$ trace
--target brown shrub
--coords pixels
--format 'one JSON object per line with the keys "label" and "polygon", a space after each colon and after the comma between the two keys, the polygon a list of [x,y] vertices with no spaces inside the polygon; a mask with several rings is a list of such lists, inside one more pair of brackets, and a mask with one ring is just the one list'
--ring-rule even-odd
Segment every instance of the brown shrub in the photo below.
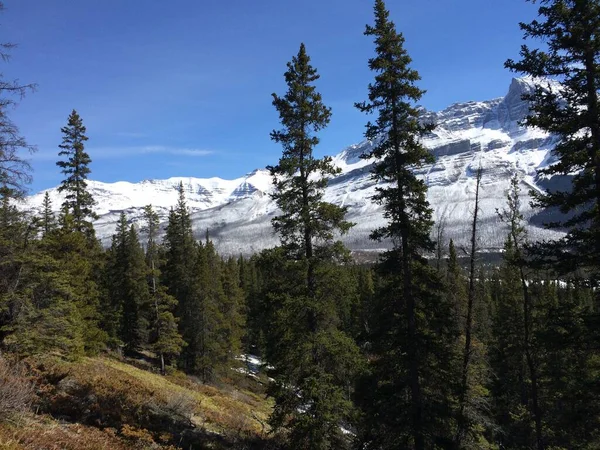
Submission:
{"label": "brown shrub", "polygon": [[17,415],[22,414],[29,410],[34,398],[34,387],[30,380],[27,378],[25,370],[20,364],[13,363],[0,356],[0,422],[13,418]]}
{"label": "brown shrub", "polygon": [[130,439],[139,443],[154,444],[154,440],[152,434],[146,430],[142,428],[137,428],[126,424],[122,427],[121,432],[122,436],[126,438]]}
{"label": "brown shrub", "polygon": [[143,450],[151,449],[162,450],[176,450],[170,446],[160,446],[149,441],[143,430],[129,429],[129,434],[118,435],[114,429],[106,429],[102,430],[80,424],[59,423],[46,416],[38,416],[25,419],[19,426],[11,425],[0,425],[0,449],[15,450]]}

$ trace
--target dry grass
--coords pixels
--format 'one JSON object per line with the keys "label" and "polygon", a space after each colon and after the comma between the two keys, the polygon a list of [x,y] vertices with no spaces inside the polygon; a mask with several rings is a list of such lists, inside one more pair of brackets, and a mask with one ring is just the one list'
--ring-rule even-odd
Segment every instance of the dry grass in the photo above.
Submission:
{"label": "dry grass", "polygon": [[175,450],[176,447],[159,445],[148,439],[147,433],[137,430],[131,430],[129,434],[125,433],[118,434],[116,429],[108,428],[103,430],[93,427],[77,424],[61,423],[47,416],[25,418],[20,424],[0,425],[0,449],[7,450],[123,450],[132,449],[136,450],[151,449]]}
{"label": "dry grass", "polygon": [[23,414],[28,411],[33,400],[34,396],[34,391],[33,384],[28,378],[25,370],[22,365],[12,362],[0,356],[0,422],[13,419]]}
{"label": "dry grass", "polygon": [[[162,393],[163,401],[169,403],[169,399],[186,398],[193,404],[193,415],[192,419],[194,423],[204,425],[208,430],[221,433],[230,431],[234,429],[250,434],[259,434],[263,432],[265,423],[270,415],[272,404],[262,396],[248,391],[242,391],[234,388],[230,389],[221,389],[208,385],[199,384],[184,376],[178,375],[163,377],[108,358],[103,358],[94,360],[104,365],[124,373],[143,383],[150,390],[154,393]],[[240,426],[241,421],[245,421],[244,426]]]}
{"label": "dry grass", "polygon": [[[266,424],[272,405],[264,396],[229,385],[224,389],[197,383],[179,372],[165,377],[111,358],[100,357],[96,358],[86,358],[77,363],[69,363],[48,358],[31,362],[41,381],[39,388],[42,399],[42,410],[55,416],[103,428],[118,429],[118,438],[127,438],[138,445],[178,441],[174,436],[203,430],[231,443],[264,439],[268,430]],[[113,448],[109,447],[84,447],[89,448]]]}

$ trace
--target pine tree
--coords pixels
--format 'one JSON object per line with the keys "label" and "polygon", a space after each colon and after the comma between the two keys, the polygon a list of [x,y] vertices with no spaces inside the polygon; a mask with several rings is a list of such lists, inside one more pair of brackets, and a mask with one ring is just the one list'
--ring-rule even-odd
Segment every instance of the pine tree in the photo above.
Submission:
{"label": "pine tree", "polygon": [[52,202],[50,198],[49,194],[46,190],[43,201],[40,220],[42,231],[43,236],[45,236],[52,232],[57,226],[55,217],[54,213],[52,209]]}
{"label": "pine tree", "polygon": [[96,354],[105,347],[108,337],[106,332],[101,328],[102,316],[100,311],[101,297],[100,287],[102,282],[101,275],[104,271],[104,257],[99,242],[95,240],[91,240],[89,235],[77,231],[72,215],[65,211],[59,219],[60,224],[58,229],[50,234],[45,244],[49,255],[58,261],[69,290],[68,300],[76,309],[83,323],[82,332],[86,354]]}
{"label": "pine tree", "polygon": [[[333,166],[329,157],[318,159],[314,157],[313,150],[320,140],[315,134],[327,125],[331,114],[313,83],[320,77],[310,63],[304,44],[301,44],[298,54],[288,63],[285,78],[288,89],[283,98],[273,93],[273,104],[279,113],[282,129],[271,132],[271,139],[283,146],[283,153],[277,166],[269,168],[273,178],[275,189],[272,195],[282,213],[273,219],[273,225],[281,240],[281,249],[273,253],[280,266],[273,269],[267,292],[270,298],[269,313],[273,320],[267,341],[267,359],[275,367],[270,392],[276,403],[270,422],[275,428],[286,427],[290,430],[289,443],[291,448],[323,449],[343,446],[346,440],[340,430],[343,420],[349,420],[352,408],[348,393],[353,373],[358,365],[358,351],[352,340],[338,328],[338,301],[331,294],[332,280],[328,278],[329,266],[337,261],[343,261],[347,252],[340,243],[333,243],[335,234],[347,231],[351,225],[345,220],[345,209],[323,201],[324,189],[327,184],[327,177],[340,172]],[[287,281],[278,280],[277,274]],[[270,260],[270,252],[264,258]]]}
{"label": "pine tree", "polygon": [[244,314],[245,306],[245,295],[240,285],[239,278],[239,268],[236,260],[228,257],[227,261],[221,261],[221,282],[225,296],[225,301],[221,306],[221,310],[224,318],[225,332],[225,340],[227,343],[227,358],[226,363],[232,361],[234,357],[239,355],[242,350],[242,343],[245,327],[245,318]]}
{"label": "pine tree", "polygon": [[536,439],[536,447],[541,450],[545,447],[543,433],[543,419],[539,396],[539,363],[533,343],[533,323],[535,312],[535,306],[529,288],[530,276],[527,272],[524,250],[526,244],[527,236],[520,207],[520,181],[517,174],[512,177],[510,188],[507,192],[507,208],[498,213],[500,217],[509,227],[509,252],[504,254],[508,264],[512,264],[518,272],[522,294],[523,308],[523,332],[522,336],[523,342],[523,348],[531,384],[531,409],[535,423]]}
{"label": "pine tree", "polygon": [[81,118],[74,109],[69,117],[67,126],[60,129],[63,134],[63,141],[58,147],[62,149],[58,154],[66,159],[55,163],[63,170],[61,171],[66,177],[58,188],[59,192],[66,192],[63,207],[72,214],[74,226],[77,231],[93,236],[93,229],[91,221],[98,217],[93,210],[95,202],[87,187],[87,177],[91,171],[89,167],[91,159],[84,149],[84,144],[89,138],[85,135],[86,129]]}
{"label": "pine tree", "polygon": [[64,269],[63,264],[48,251],[48,244],[53,237],[48,235],[39,243],[21,254],[21,279],[18,288],[14,290],[11,296],[11,308],[14,312],[11,322],[2,329],[7,335],[3,343],[5,347],[21,356],[52,354],[59,355],[67,359],[76,359],[83,356],[85,348],[85,323],[81,315],[77,304],[71,300],[76,293],[73,289],[69,275]]}
{"label": "pine tree", "polygon": [[[25,216],[14,207],[14,200],[21,198],[25,192],[26,185],[31,182],[31,166],[21,153],[22,151],[31,152],[35,150],[20,134],[18,127],[9,116],[9,110],[29,91],[36,86],[20,84],[17,80],[13,81],[6,80],[0,73],[0,344],[5,334],[3,327],[8,325],[14,317],[11,307],[11,296],[18,284],[21,265],[19,261],[19,253],[26,238],[26,232],[27,228]],[[0,43],[0,58],[4,63],[10,59],[10,52],[14,45],[10,43]],[[0,12],[4,11],[4,6],[0,1]]]}
{"label": "pine tree", "polygon": [[595,283],[600,277],[599,269],[600,241],[600,101],[598,95],[600,88],[600,2],[596,0],[543,0],[539,8],[540,20],[519,24],[526,38],[539,39],[546,45],[546,49],[532,49],[525,45],[520,49],[521,61],[508,60],[504,65],[509,69],[535,77],[547,77],[556,81],[552,84],[542,78],[538,78],[535,91],[525,98],[530,101],[531,111],[524,124],[552,133],[558,140],[553,151],[558,161],[539,171],[546,176],[572,176],[571,188],[567,190],[553,190],[541,194],[533,193],[537,206],[547,208],[556,208],[568,216],[548,225],[552,227],[567,227],[569,231],[565,237],[541,247],[552,253],[554,262],[564,271],[572,271],[578,267],[586,267],[594,273]]}
{"label": "pine tree", "polygon": [[507,263],[514,251],[512,241],[507,238],[503,254],[506,258],[493,279],[492,286],[492,300],[495,312],[492,322],[492,336],[489,348],[489,360],[494,376],[490,385],[494,418],[500,430],[494,438],[502,448],[512,449],[525,448],[532,448],[535,442],[535,433],[529,406],[530,393],[528,372],[523,343],[523,301],[518,270],[512,265]]}
{"label": "pine tree", "polygon": [[190,214],[186,204],[184,188],[181,182],[178,187],[178,203],[169,213],[164,241],[166,258],[161,277],[168,293],[178,301],[176,315],[178,319],[179,331],[186,345],[180,355],[179,360],[180,366],[185,370],[191,373],[198,372],[198,358],[201,344],[199,340],[198,325],[200,320],[201,300],[198,288],[198,247],[193,236]]}
{"label": "pine tree", "polygon": [[[376,56],[369,60],[369,68],[376,73],[374,82],[369,85],[369,101],[355,104],[359,110],[366,113],[377,113],[377,121],[368,123],[365,135],[374,145],[364,158],[374,158],[373,177],[380,184],[373,199],[383,205],[384,217],[389,224],[372,232],[372,239],[391,241],[392,249],[383,255],[378,270],[386,279],[379,295],[389,303],[377,345],[380,357],[374,369],[377,377],[381,377],[380,388],[374,392],[374,410],[369,415],[378,414],[379,422],[375,419],[365,425],[367,429],[366,440],[381,448],[391,448],[400,444],[420,450],[450,438],[450,393],[429,392],[440,373],[451,369],[455,342],[449,334],[454,329],[449,321],[452,306],[440,296],[441,284],[421,254],[435,250],[430,237],[432,226],[432,212],[426,199],[426,184],[414,175],[413,170],[427,163],[433,163],[433,157],[421,142],[421,138],[433,129],[433,124],[423,124],[419,119],[419,111],[414,105],[425,92],[414,84],[420,79],[418,72],[410,68],[411,59],[404,47],[404,37],[397,32],[383,1],[377,0],[374,7],[375,26],[367,25],[365,35],[375,38]],[[437,328],[437,340],[429,339],[432,327]],[[389,389],[400,390],[397,394],[390,395]],[[432,370],[437,365],[437,372]]]}
{"label": "pine tree", "polygon": [[131,354],[140,350],[147,341],[147,334],[150,299],[150,294],[147,282],[147,269],[144,252],[140,244],[136,228],[131,224],[127,233],[125,242],[126,248],[127,264],[126,271],[121,274],[125,280],[125,286],[121,327],[121,338],[125,345],[125,351]]}
{"label": "pine tree", "polygon": [[584,282],[575,280],[560,288],[556,283],[538,283],[532,287],[532,293],[541,304],[540,325],[536,329],[535,339],[543,345],[544,357],[541,376],[543,389],[541,397],[544,402],[544,423],[546,431],[545,441],[548,448],[593,448],[598,445],[600,409],[597,399],[597,384],[600,367],[598,363],[596,343],[588,337],[595,331],[588,328],[592,324],[587,318],[593,308],[594,293]]}
{"label": "pine tree", "polygon": [[240,282],[240,286],[244,294],[244,300],[245,332],[243,342],[244,351],[248,354],[253,354],[261,356],[264,351],[265,343],[265,330],[269,326],[263,322],[264,316],[264,299],[261,293],[261,287],[260,276],[256,262],[257,258],[253,257],[248,260],[241,256],[238,259],[238,263]]}
{"label": "pine tree", "polygon": [[81,271],[73,275],[69,269],[80,261],[67,255],[69,249],[58,240],[62,237],[54,229],[39,242],[35,240],[35,218],[31,222],[26,215],[15,207],[13,190],[5,186],[0,192],[1,201],[0,206],[0,341],[4,347],[23,356],[52,352],[68,358],[76,358],[82,355],[85,349],[85,339],[89,338],[88,351],[94,352],[101,345],[102,335],[96,325],[93,314],[84,315],[91,310],[87,307],[94,302],[94,291],[88,291],[90,298],[80,296]]}
{"label": "pine tree", "polygon": [[148,269],[143,250],[140,244],[137,232],[134,226],[128,224],[126,214],[122,212],[113,237],[106,267],[107,277],[107,291],[109,302],[103,310],[104,320],[104,328],[109,334],[113,341],[113,345],[123,345],[126,354],[133,354],[140,350],[147,341],[147,333],[151,302],[148,281]]}
{"label": "pine tree", "polygon": [[145,231],[147,233],[146,260],[148,271],[148,285],[150,290],[152,305],[154,309],[152,318],[149,325],[149,342],[153,351],[158,355],[160,362],[160,369],[162,374],[166,374],[166,366],[180,354],[185,343],[178,331],[177,320],[174,315],[178,303],[176,299],[167,293],[167,289],[160,284],[160,270],[158,238],[159,222],[158,214],[153,209],[151,205],[144,207]]}
{"label": "pine tree", "polygon": [[[487,370],[486,351],[482,338],[479,334],[479,327],[477,321],[481,309],[482,297],[478,291],[477,277],[482,275],[477,271],[478,243],[478,220],[480,209],[480,192],[482,172],[481,167],[476,172],[475,198],[471,231],[469,255],[468,292],[463,310],[464,314],[464,321],[460,320],[463,330],[464,345],[462,352],[461,380],[459,389],[458,404],[457,430],[455,439],[457,448],[468,448],[481,449],[490,447],[484,436],[485,428],[489,423],[487,405]],[[456,255],[454,254],[449,268],[456,272]]]}
{"label": "pine tree", "polygon": [[[223,271],[222,262],[207,234],[205,245],[198,245],[198,252],[196,274],[196,295],[198,303],[198,320],[196,328],[196,334],[198,342],[198,350],[196,358],[196,371],[204,382],[213,380],[231,367],[233,359],[240,351],[238,330],[239,322],[234,310],[230,311],[231,304],[223,285]],[[229,311],[234,315],[228,316]],[[234,303],[236,299],[231,299]],[[233,322],[228,322],[229,318]]]}
{"label": "pine tree", "polygon": [[112,239],[111,246],[107,253],[107,262],[105,266],[105,272],[104,283],[106,287],[105,291],[104,302],[101,309],[102,317],[102,328],[108,335],[109,339],[108,343],[109,347],[116,349],[121,347],[124,343],[120,338],[123,308],[123,299],[125,296],[125,284],[123,274],[126,269],[127,263],[127,259],[125,251],[125,244],[127,237],[127,232],[128,226],[126,217],[124,212],[121,212]]}
{"label": "pine tree", "polygon": [[[573,406],[573,416],[578,417],[577,411],[586,410],[584,421],[574,420],[574,429],[567,431],[560,425],[554,431],[562,447],[577,448],[575,441],[589,439],[598,429],[592,418],[597,416],[592,399],[600,395],[597,384],[589,383],[589,376],[599,372],[586,364],[598,358],[600,319],[597,309],[600,304],[600,262],[600,97],[600,4],[599,0],[544,0],[539,7],[539,19],[527,24],[519,24],[526,38],[538,39],[544,44],[544,49],[533,49],[522,45],[519,61],[508,60],[505,64],[509,69],[536,77],[536,90],[525,98],[530,101],[530,112],[524,124],[552,133],[557,142],[553,151],[557,161],[542,170],[540,174],[547,177],[566,176],[572,182],[568,189],[556,189],[541,193],[532,193],[537,207],[556,209],[565,215],[546,226],[568,230],[563,238],[543,242],[533,248],[533,256],[562,275],[577,279],[582,273],[595,292],[595,307],[589,308],[571,303],[559,313],[569,320],[575,319],[584,326],[578,329],[577,348],[572,347],[569,351],[576,355],[582,347],[588,350],[584,359],[578,361],[587,369],[575,377],[577,388],[561,386],[562,404]],[[537,423],[537,448],[553,445],[551,432],[545,431],[543,423]],[[578,397],[575,391],[586,392],[585,398]],[[548,415],[549,406],[545,406],[544,420]],[[565,336],[574,336],[565,330]],[[553,345],[554,338],[547,343]]]}
{"label": "pine tree", "polygon": [[19,308],[21,297],[16,296],[15,292],[20,285],[22,266],[23,268],[22,254],[25,249],[27,224],[24,214],[19,211],[14,203],[15,196],[14,190],[4,184],[0,189],[0,343],[6,337],[9,327],[16,318],[16,312]]}

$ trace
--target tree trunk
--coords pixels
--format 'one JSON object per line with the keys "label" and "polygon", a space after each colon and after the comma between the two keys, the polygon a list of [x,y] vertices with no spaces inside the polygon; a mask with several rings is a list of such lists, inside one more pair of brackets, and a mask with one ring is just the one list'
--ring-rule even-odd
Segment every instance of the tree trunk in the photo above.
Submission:
{"label": "tree trunk", "polygon": [[477,172],[475,196],[475,208],[473,216],[471,235],[470,263],[469,278],[469,285],[467,311],[465,326],[465,343],[463,357],[462,373],[460,390],[459,405],[459,414],[457,428],[456,440],[457,448],[461,448],[461,443],[467,431],[467,419],[465,415],[466,405],[468,401],[469,379],[469,371],[472,349],[472,331],[473,313],[475,298],[475,268],[477,248],[477,224],[479,208],[479,192],[482,172],[480,167]]}
{"label": "tree trunk", "polygon": [[[158,324],[159,318],[159,310],[157,296],[156,280],[154,260],[151,260],[152,280],[152,292],[153,294],[155,311],[157,322]],[[164,356],[161,351],[160,354],[161,370],[160,368],[161,375],[165,375],[166,373],[165,365]],[[161,327],[157,326],[157,338],[160,339],[160,328]]]}
{"label": "tree trunk", "polygon": [[[411,268],[412,258],[410,243],[409,228],[407,223],[406,206],[404,198],[403,186],[400,181],[400,176],[398,173],[397,178],[397,186],[399,193],[402,222],[401,229],[401,266],[403,277],[403,299],[406,304],[407,323],[408,335],[407,351],[409,370],[409,383],[411,394],[411,410],[413,430],[413,435],[415,450],[425,450],[425,444],[423,432],[423,423],[422,416],[423,412],[421,387],[419,377],[419,361],[417,335],[416,310],[416,304],[415,299],[412,293],[412,272]],[[401,166],[400,157],[400,147],[397,143],[395,147],[396,159],[396,171]]]}
{"label": "tree trunk", "polygon": [[532,404],[531,408],[534,417],[536,437],[536,446],[537,450],[544,450],[543,425],[542,412],[539,403],[539,386],[537,366],[531,347],[531,336],[532,306],[522,259],[518,239],[513,226],[513,239],[516,253],[523,296],[524,344],[524,348],[526,361],[531,383],[531,398]]}

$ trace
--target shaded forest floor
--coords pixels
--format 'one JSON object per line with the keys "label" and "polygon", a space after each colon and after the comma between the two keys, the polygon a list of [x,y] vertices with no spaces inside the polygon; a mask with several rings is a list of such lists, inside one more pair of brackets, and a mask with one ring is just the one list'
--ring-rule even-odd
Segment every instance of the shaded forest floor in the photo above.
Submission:
{"label": "shaded forest floor", "polygon": [[34,385],[35,396],[29,411],[8,417],[0,422],[0,448],[13,450],[104,449],[228,449],[277,448],[268,432],[267,420],[273,404],[265,398],[263,381],[255,376],[249,377],[237,372],[213,385],[202,384],[198,380],[176,371],[164,377],[152,371],[150,366],[143,360],[122,360],[105,357],[85,358],[77,362],[66,362],[52,356],[26,361],[26,376]]}

